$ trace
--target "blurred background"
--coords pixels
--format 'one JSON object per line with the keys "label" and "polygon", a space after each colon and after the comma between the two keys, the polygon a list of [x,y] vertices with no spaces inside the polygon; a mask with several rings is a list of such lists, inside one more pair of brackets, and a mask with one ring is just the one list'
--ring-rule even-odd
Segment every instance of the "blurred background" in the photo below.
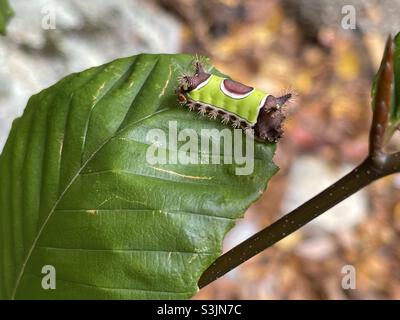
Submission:
{"label": "blurred background", "polygon": [[[145,52],[184,52],[207,55],[216,67],[238,81],[258,87],[274,95],[295,91],[296,97],[289,107],[284,139],[279,143],[275,160],[280,169],[259,201],[249,208],[245,216],[227,236],[224,245],[225,251],[304,202],[342,176],[366,156],[370,117],[370,89],[373,76],[378,68],[387,36],[400,31],[400,1],[263,0],[147,0],[90,0],[86,1],[72,0],[11,0],[15,15],[9,24],[7,37],[0,37],[0,152],[4,144],[13,119],[21,114],[29,97],[68,74],[124,56]],[[200,291],[193,299],[400,299],[400,176],[391,176],[377,182],[353,196],[300,230]],[[356,269],[356,289],[342,289],[343,269],[348,264]],[[400,149],[400,138],[393,138],[393,145]]]}

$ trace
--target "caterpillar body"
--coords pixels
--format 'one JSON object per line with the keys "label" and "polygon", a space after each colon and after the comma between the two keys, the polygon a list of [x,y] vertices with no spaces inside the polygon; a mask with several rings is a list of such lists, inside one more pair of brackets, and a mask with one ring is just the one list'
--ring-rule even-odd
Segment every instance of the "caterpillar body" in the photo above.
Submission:
{"label": "caterpillar body", "polygon": [[277,142],[283,133],[282,123],[285,119],[285,115],[281,107],[293,96],[289,93],[277,98],[260,90],[243,84],[227,78],[223,78],[205,71],[201,63],[197,60],[195,63],[195,74],[190,76],[186,75],[182,76],[179,80],[179,85],[176,91],[180,103],[186,106],[191,110],[196,110],[202,115],[210,117],[212,119],[220,118],[223,123],[229,123],[235,128],[241,128],[248,134],[259,140],[267,142]]}

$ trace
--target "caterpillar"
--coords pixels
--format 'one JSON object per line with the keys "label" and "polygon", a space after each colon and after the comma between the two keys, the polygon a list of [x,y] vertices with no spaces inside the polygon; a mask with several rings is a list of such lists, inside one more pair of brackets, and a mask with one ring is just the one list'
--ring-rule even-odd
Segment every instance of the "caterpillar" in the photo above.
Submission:
{"label": "caterpillar", "polygon": [[227,78],[220,77],[214,74],[207,73],[200,61],[194,61],[195,73],[192,75],[182,75],[179,80],[178,88],[175,90],[180,104],[186,106],[192,111],[197,110],[202,116],[207,116],[212,119],[221,119],[222,123],[230,124],[235,128],[241,128],[247,134],[260,141],[276,143],[283,136],[283,131],[282,124],[286,117],[282,109],[283,106],[292,96],[291,92],[279,97],[267,94],[260,90],[243,84]]}

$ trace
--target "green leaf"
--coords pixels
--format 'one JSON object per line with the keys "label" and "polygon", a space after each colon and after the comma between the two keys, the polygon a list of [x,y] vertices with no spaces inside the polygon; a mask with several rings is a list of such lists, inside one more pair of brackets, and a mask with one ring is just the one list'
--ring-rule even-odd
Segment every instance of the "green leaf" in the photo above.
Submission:
{"label": "green leaf", "polygon": [[5,35],[6,31],[6,26],[9,20],[13,15],[13,12],[8,3],[8,0],[0,0],[0,34]]}
{"label": "green leaf", "polygon": [[[69,76],[31,98],[22,117],[15,121],[0,160],[0,299],[42,298],[47,299],[134,299],[189,298],[198,291],[197,281],[204,270],[220,255],[223,237],[250,204],[260,197],[268,181],[277,170],[272,161],[275,145],[256,143],[254,171],[251,175],[235,176],[236,164],[180,164],[150,165],[146,159],[149,142],[146,137],[150,129],[158,128],[167,132],[169,121],[176,121],[178,129],[191,128],[201,135],[201,128],[227,128],[217,122],[203,118],[178,106],[174,92],[180,71],[188,68],[193,58],[188,55],[140,55],[122,59]],[[56,268],[56,290],[43,290],[42,285],[42,269],[46,264]],[[176,153],[177,148],[169,144],[168,155]]]}

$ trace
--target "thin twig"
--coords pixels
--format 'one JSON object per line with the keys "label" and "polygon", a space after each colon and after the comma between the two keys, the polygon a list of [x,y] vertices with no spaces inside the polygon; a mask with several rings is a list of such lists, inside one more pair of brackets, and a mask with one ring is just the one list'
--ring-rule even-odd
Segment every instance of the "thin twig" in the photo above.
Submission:
{"label": "thin twig", "polygon": [[198,283],[200,289],[262,251],[294,232],[306,224],[367,185],[376,180],[389,174],[400,171],[400,154],[395,154],[384,170],[377,169],[371,158],[368,158],[361,164],[348,174],[313,198],[246,240],[218,258],[203,274]]}

